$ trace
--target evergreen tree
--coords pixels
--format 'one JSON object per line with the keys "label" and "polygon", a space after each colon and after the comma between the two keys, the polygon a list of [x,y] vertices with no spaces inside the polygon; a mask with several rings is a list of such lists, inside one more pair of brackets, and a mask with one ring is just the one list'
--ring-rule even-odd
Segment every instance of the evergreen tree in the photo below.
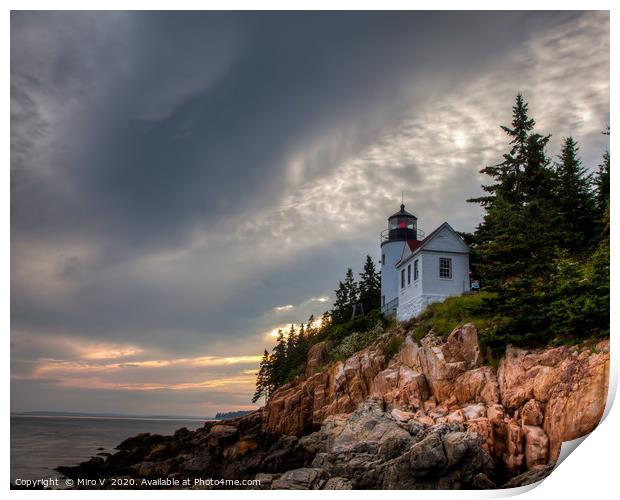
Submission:
{"label": "evergreen tree", "polygon": [[503,155],[504,161],[496,165],[487,166],[479,172],[489,175],[495,183],[482,186],[483,190],[490,194],[486,196],[468,200],[470,202],[480,203],[484,207],[488,209],[493,207],[498,197],[502,198],[504,203],[519,204],[522,199],[522,191],[521,184],[523,173],[526,167],[528,158],[528,138],[535,125],[535,120],[528,117],[528,104],[524,101],[523,97],[519,92],[513,110],[512,128],[507,126],[500,126],[510,139],[511,150]]}
{"label": "evergreen tree", "polygon": [[367,255],[363,270],[360,274],[359,289],[359,302],[363,305],[365,313],[373,309],[380,307],[380,300],[381,290],[380,275],[376,270],[374,263],[370,255]]}
{"label": "evergreen tree", "polygon": [[325,311],[322,316],[321,318],[321,322],[320,329],[322,330],[324,329],[332,323],[332,317],[329,311]]}
{"label": "evergreen tree", "polygon": [[[294,360],[295,354],[295,350],[297,346],[297,333],[294,324],[291,325],[287,338],[287,348],[286,352],[287,360]],[[287,367],[291,366],[288,362]]]}
{"label": "evergreen tree", "polygon": [[553,192],[553,187],[555,180],[553,171],[550,167],[550,161],[545,152],[545,149],[551,136],[549,135],[543,136],[537,133],[532,133],[527,137],[526,161],[521,175],[519,184],[521,192],[521,199],[519,200],[522,204],[535,203],[549,203],[553,202],[552,196]]}
{"label": "evergreen tree", "polygon": [[259,370],[257,374],[256,386],[256,390],[252,399],[252,403],[254,403],[260,399],[260,397],[264,396],[268,398],[273,390],[272,369],[273,366],[271,358],[267,350],[265,349],[259,366]]}
{"label": "evergreen tree", "polygon": [[610,154],[608,149],[603,156],[603,161],[599,166],[595,182],[596,183],[597,205],[598,209],[603,213],[606,208],[610,193]]}
{"label": "evergreen tree", "polygon": [[[603,156],[603,161],[600,165],[595,179],[597,209],[602,218],[604,218],[604,212],[608,209],[610,192],[610,153],[607,148]],[[605,135],[610,135],[610,127],[607,126],[606,130],[602,132]]]}
{"label": "evergreen tree", "polygon": [[[603,155],[603,162],[600,164],[594,180],[595,188],[597,219],[597,225],[598,233],[604,230],[606,224],[605,221],[605,213],[609,211],[610,197],[610,153],[608,148]],[[602,132],[605,135],[610,135],[610,127],[607,126],[606,130]]]}
{"label": "evergreen tree", "polygon": [[492,196],[474,200],[482,204],[485,211],[484,219],[474,233],[476,268],[486,288],[497,292],[497,296],[489,304],[495,313],[506,318],[498,338],[514,340],[515,336],[523,338],[535,337],[545,327],[547,300],[544,289],[552,273],[558,236],[557,222],[558,218],[554,189],[555,175],[545,151],[550,136],[543,136],[532,131],[536,122],[527,115],[528,106],[519,94],[513,109],[512,127],[502,127],[510,139],[510,151],[504,155],[504,161],[499,166],[483,169],[496,183],[485,188]]}
{"label": "evergreen tree", "polygon": [[331,319],[334,324],[339,324],[344,322],[349,319],[350,316],[347,316],[348,300],[348,291],[344,283],[341,280],[338,287],[335,291],[335,301],[331,313]]}
{"label": "evergreen tree", "polygon": [[294,367],[298,370],[303,367],[305,367],[307,355],[309,347],[307,332],[302,322],[299,331],[297,338],[295,353],[295,362]]}
{"label": "evergreen tree", "polygon": [[592,191],[591,177],[586,171],[578,157],[578,145],[571,136],[564,139],[560,156],[560,160],[556,165],[556,175],[557,179],[556,190],[557,205],[560,217],[559,224],[562,234],[561,243],[563,247],[576,250],[583,250],[584,245],[590,241],[592,236],[595,202]]}
{"label": "evergreen tree", "polygon": [[339,282],[338,289],[335,290],[336,297],[331,314],[331,319],[334,324],[340,324],[347,321],[351,318],[353,307],[355,304],[359,302],[359,295],[358,286],[355,281],[352,269],[348,268],[344,282]]}
{"label": "evergreen tree", "polygon": [[275,347],[274,347],[272,357],[271,379],[271,383],[274,389],[275,389],[283,385],[287,374],[286,358],[287,350],[287,345],[283,331],[279,328]]}
{"label": "evergreen tree", "polygon": [[492,195],[469,201],[482,204],[485,211],[484,218],[474,234],[476,267],[485,287],[496,291],[519,276],[537,274],[549,267],[548,252],[554,250],[555,214],[553,188],[554,175],[544,151],[550,137],[531,132],[536,122],[527,115],[528,106],[519,93],[513,111],[512,127],[502,126],[509,138],[510,151],[504,155],[504,161],[497,166],[487,167],[481,171],[492,177],[495,183],[482,188]]}
{"label": "evergreen tree", "polygon": [[346,307],[348,313],[346,319],[350,319],[351,317],[353,306],[359,302],[359,292],[357,283],[355,281],[353,272],[351,268],[348,268],[345,278],[344,286],[346,290],[346,294],[347,298]]}
{"label": "evergreen tree", "polygon": [[312,343],[312,341],[317,332],[317,329],[315,323],[314,315],[312,314],[308,319],[308,321],[306,327],[306,336],[308,340],[309,343]]}

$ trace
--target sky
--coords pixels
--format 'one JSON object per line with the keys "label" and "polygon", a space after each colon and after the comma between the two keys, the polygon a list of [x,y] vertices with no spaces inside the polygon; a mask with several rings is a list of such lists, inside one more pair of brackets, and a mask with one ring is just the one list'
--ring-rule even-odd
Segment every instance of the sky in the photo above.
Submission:
{"label": "sky", "polygon": [[553,12],[262,13],[166,12],[11,12],[11,411],[43,410],[210,416],[219,411],[253,408],[254,377],[263,348],[272,348],[277,328],[329,310],[334,290],[349,266],[358,274],[367,255],[380,259],[379,234],[404,197],[407,210],[417,214],[419,227],[428,233],[445,220],[460,231],[473,231],[481,218],[480,208],[464,201],[481,193],[482,167],[499,161],[508,148],[501,124],[509,124],[515,95],[523,92],[539,133],[552,134],[548,154],[556,160],[563,137],[571,135],[579,142],[583,165],[596,170],[609,139],[600,133],[609,123],[609,14],[605,12]]}

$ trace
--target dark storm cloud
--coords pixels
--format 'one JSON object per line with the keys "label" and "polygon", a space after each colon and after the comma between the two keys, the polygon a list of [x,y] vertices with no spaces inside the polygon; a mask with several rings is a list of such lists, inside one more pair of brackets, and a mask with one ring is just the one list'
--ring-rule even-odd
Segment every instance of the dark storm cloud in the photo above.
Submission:
{"label": "dark storm cloud", "polygon": [[[93,14],[16,13],[12,23],[13,97],[21,103],[14,119],[19,122],[13,142],[16,150],[34,149],[32,134],[44,137],[57,125],[66,134],[44,159],[55,177],[41,182],[31,170],[39,168],[18,157],[15,175],[19,190],[13,201],[13,234],[46,232],[52,238],[81,238],[85,233],[116,258],[124,246],[150,252],[158,245],[178,246],[195,226],[206,227],[227,215],[265,205],[273,195],[287,188],[284,172],[288,155],[326,130],[353,128],[357,137],[347,149],[330,154],[331,162],[368,140],[381,127],[397,118],[398,96],[415,94],[415,85],[428,85],[427,80],[450,74],[462,78],[490,63],[523,32],[516,25],[534,30],[543,13],[523,22],[524,14],[484,15],[469,13],[449,16],[433,13],[399,14],[225,14],[191,13]],[[55,106],[75,109],[72,116],[46,117],[38,98],[41,86]],[[49,59],[44,66],[28,66],[31,54],[45,44]],[[392,112],[377,121],[382,106]],[[329,169],[324,163],[316,169]]]}
{"label": "dark storm cloud", "polygon": [[[510,120],[510,106],[516,92],[524,90],[543,133],[554,132],[552,155],[562,135],[577,134],[587,166],[593,167],[607,143],[599,133],[609,119],[609,64],[608,15],[599,13],[236,13],[63,13],[15,12],[11,18],[12,360],[26,388],[48,379],[35,369],[47,358],[76,362],[101,349],[119,352],[128,363],[152,354],[154,360],[199,355],[231,356],[256,354],[273,340],[267,335],[273,328],[323,312],[330,304],[310,299],[330,294],[348,265],[358,271],[366,252],[377,258],[377,236],[403,189],[427,231],[447,218],[457,229],[472,230],[480,211],[463,200],[479,193],[479,167],[498,160],[505,144],[497,126]],[[178,377],[176,399],[199,391]],[[125,369],[117,374],[128,381],[144,382]],[[151,404],[165,394],[159,389],[149,392]],[[96,379],[103,392],[111,380]],[[63,386],[53,392],[62,402]],[[235,375],[223,370],[214,379]],[[84,405],[96,408],[95,395]]]}

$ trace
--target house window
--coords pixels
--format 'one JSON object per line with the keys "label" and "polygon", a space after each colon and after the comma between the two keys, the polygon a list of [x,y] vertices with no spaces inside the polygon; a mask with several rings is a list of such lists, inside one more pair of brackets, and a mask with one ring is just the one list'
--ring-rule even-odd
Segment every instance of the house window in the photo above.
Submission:
{"label": "house window", "polygon": [[403,268],[401,271],[401,288],[404,288],[405,286],[405,271]]}
{"label": "house window", "polygon": [[409,285],[411,282],[411,265],[409,264],[407,268],[407,284]]}
{"label": "house window", "polygon": [[385,306],[385,295],[383,295],[382,298],[382,306]]}
{"label": "house window", "polygon": [[419,277],[419,271],[418,260],[417,258],[414,262],[414,281],[417,281]]}
{"label": "house window", "polygon": [[439,277],[445,279],[452,279],[452,258],[439,258]]}
{"label": "house window", "polygon": [[385,265],[385,254],[382,254],[382,258],[381,261],[382,265]]}

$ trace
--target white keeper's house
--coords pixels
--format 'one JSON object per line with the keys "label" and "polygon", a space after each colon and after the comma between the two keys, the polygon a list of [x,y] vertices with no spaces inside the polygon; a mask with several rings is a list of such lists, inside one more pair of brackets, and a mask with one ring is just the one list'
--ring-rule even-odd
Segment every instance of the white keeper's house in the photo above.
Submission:
{"label": "white keeper's house", "polygon": [[470,290],[469,261],[470,248],[446,221],[427,236],[417,228],[417,217],[405,210],[404,204],[401,204],[400,210],[388,218],[388,228],[381,233],[381,290],[382,312],[386,314],[396,314],[398,320],[406,320],[418,315],[431,303],[445,300],[447,297],[459,295]]}

